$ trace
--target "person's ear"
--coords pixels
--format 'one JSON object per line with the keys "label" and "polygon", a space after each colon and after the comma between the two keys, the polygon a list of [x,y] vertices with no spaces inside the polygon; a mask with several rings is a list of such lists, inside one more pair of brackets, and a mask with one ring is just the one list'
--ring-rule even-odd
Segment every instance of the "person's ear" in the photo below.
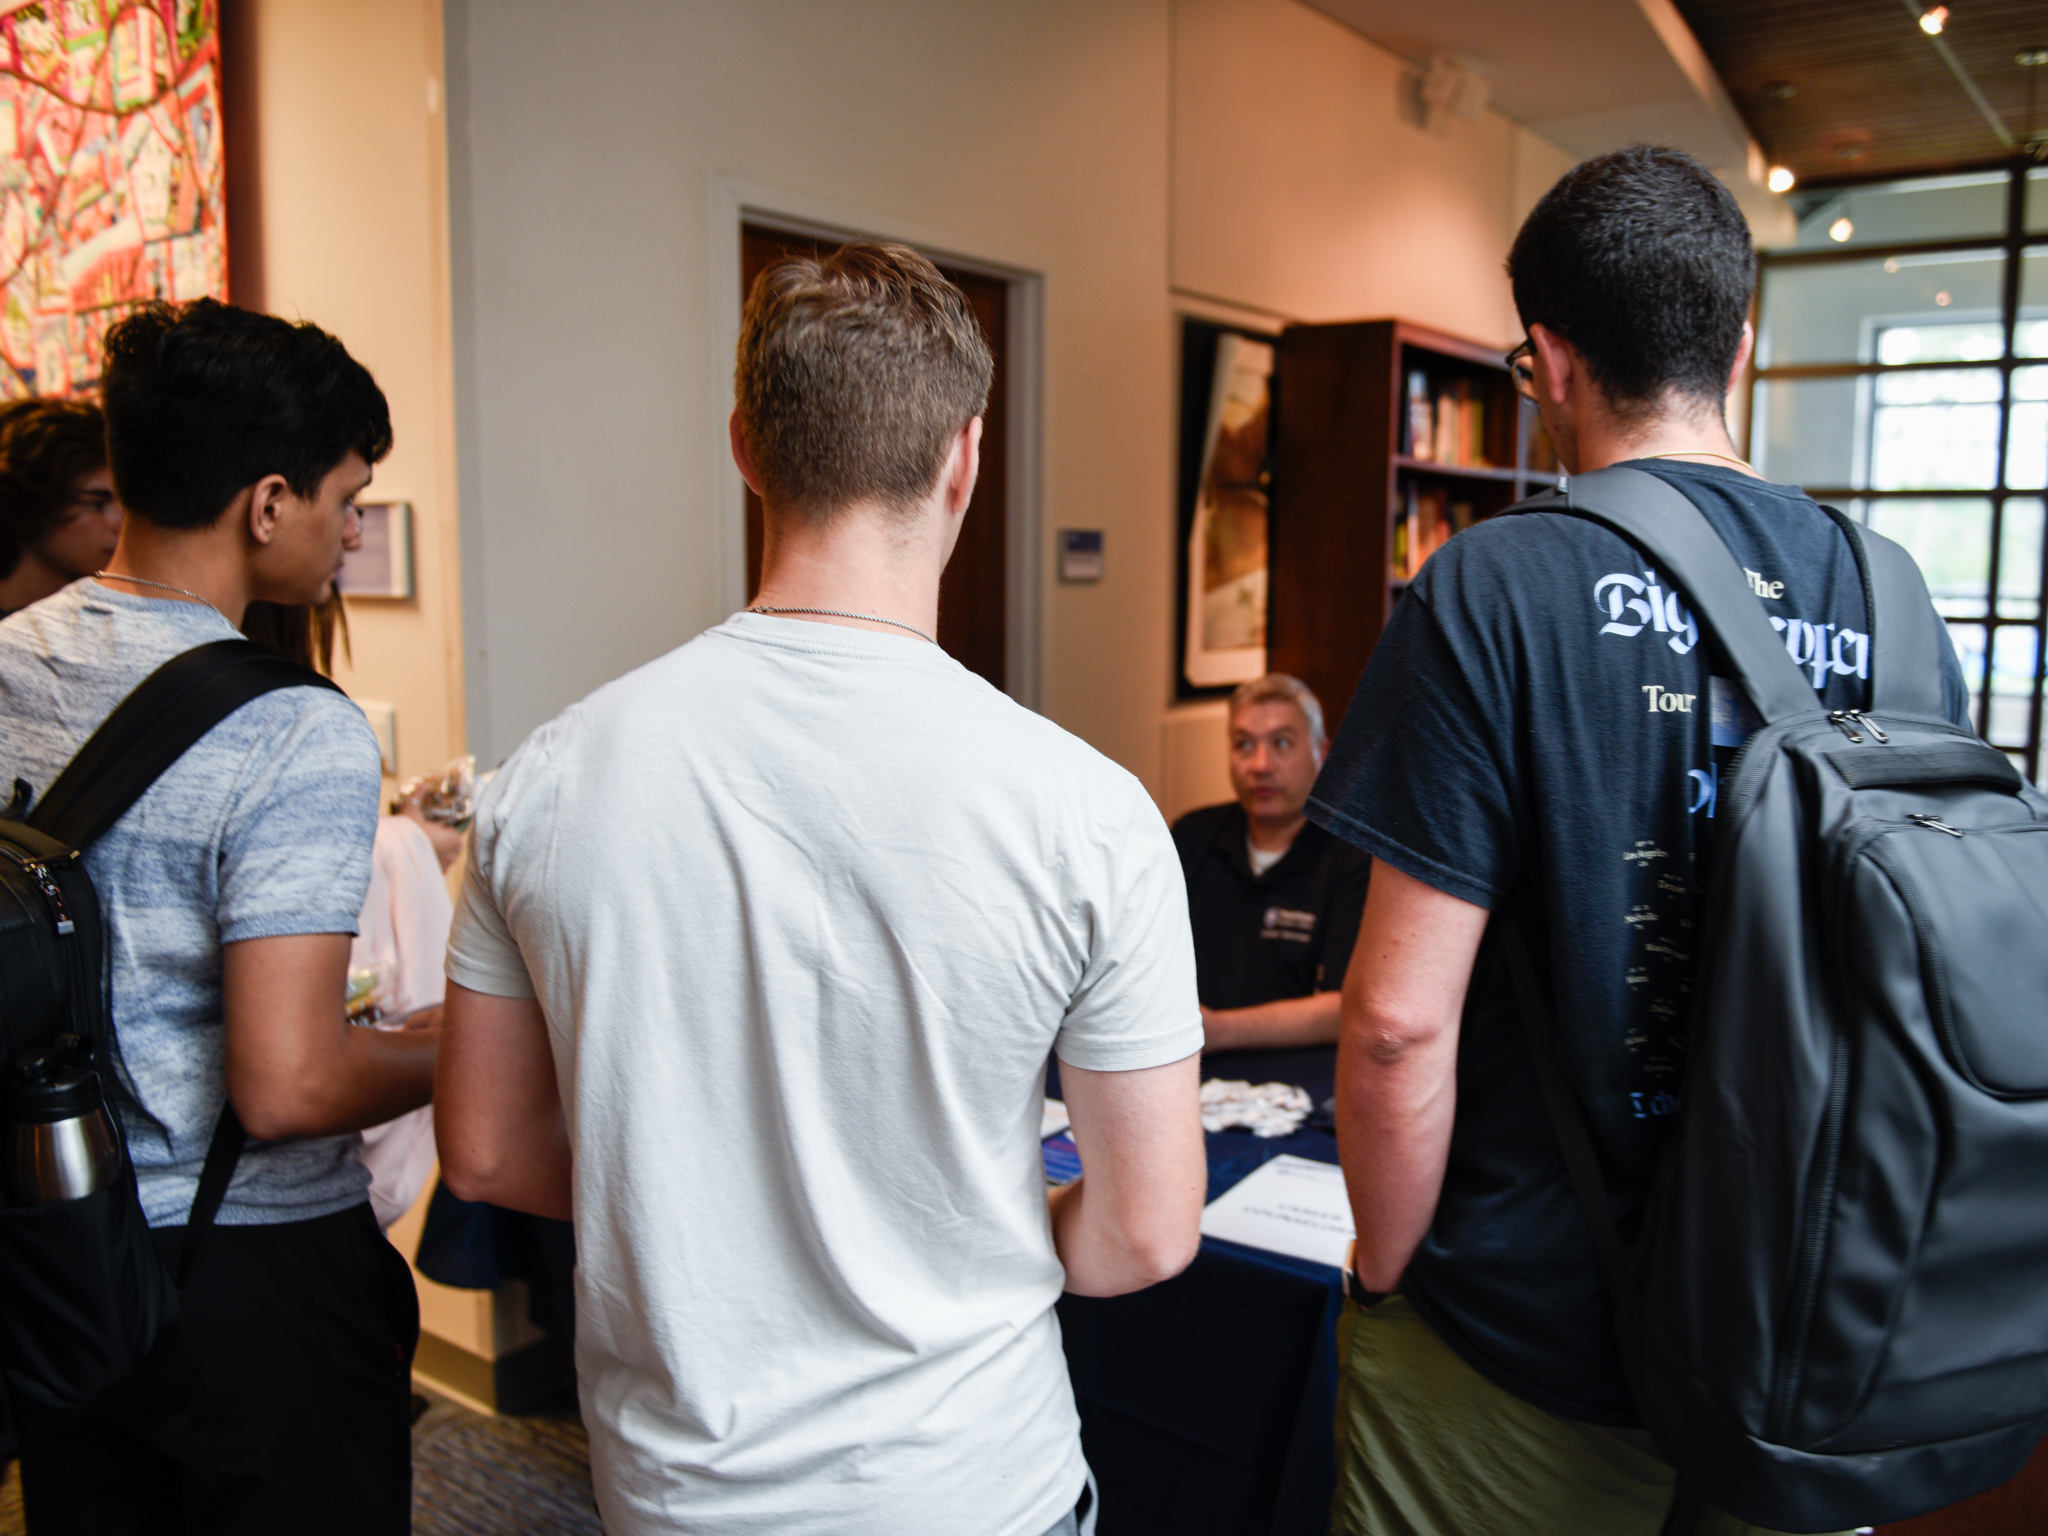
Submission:
{"label": "person's ear", "polygon": [[1733,392],[1753,353],[1755,342],[1754,327],[1750,321],[1745,320],[1739,345],[1723,396]]}
{"label": "person's ear", "polygon": [[950,515],[962,515],[971,501],[979,472],[979,450],[984,428],[983,417],[975,416],[962,427],[951,443],[942,473],[945,511]]}
{"label": "person's ear", "polygon": [[259,479],[243,493],[248,497],[245,512],[246,524],[251,538],[259,546],[268,547],[274,540],[284,517],[284,501],[291,491],[283,475],[272,474]]}
{"label": "person's ear", "polygon": [[731,449],[734,461],[746,485],[765,500],[759,475],[755,467],[745,440],[739,411],[736,407],[729,417],[729,433]]}
{"label": "person's ear", "polygon": [[1582,366],[1575,350],[1561,335],[1541,323],[1529,325],[1527,332],[1533,351],[1541,365],[1536,374],[1536,384],[1541,395],[1560,407],[1565,404]]}

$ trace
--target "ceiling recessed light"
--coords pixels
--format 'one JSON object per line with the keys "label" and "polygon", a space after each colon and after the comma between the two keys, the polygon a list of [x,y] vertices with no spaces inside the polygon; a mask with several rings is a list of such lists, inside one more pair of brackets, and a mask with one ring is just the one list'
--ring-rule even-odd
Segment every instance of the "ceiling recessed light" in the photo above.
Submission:
{"label": "ceiling recessed light", "polygon": [[1899,269],[1898,263],[1896,259],[1887,259],[1883,265],[1883,270],[1888,274],[1896,274]]}
{"label": "ceiling recessed light", "polygon": [[1946,291],[1939,291],[1935,296],[1935,303],[1940,307],[1948,307],[1952,302],[1950,293]]}
{"label": "ceiling recessed light", "polygon": [[1937,5],[1923,12],[1919,19],[1920,28],[1930,36],[1942,34],[1950,14],[1946,5]]}
{"label": "ceiling recessed light", "polygon": [[1830,226],[1828,230],[1829,237],[1839,244],[1847,241],[1854,235],[1854,225],[1848,217],[1838,217]]}
{"label": "ceiling recessed light", "polygon": [[1795,175],[1787,166],[1775,165],[1769,169],[1767,179],[1769,190],[1775,193],[1783,193],[1789,191],[1795,184]]}

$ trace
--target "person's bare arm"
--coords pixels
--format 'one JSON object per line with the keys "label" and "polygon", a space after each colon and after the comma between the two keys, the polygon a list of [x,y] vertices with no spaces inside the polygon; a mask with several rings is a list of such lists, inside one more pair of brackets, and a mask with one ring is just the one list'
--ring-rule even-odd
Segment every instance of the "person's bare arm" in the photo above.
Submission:
{"label": "person's bare arm", "polygon": [[1233,1009],[1202,1009],[1206,1050],[1271,1049],[1327,1044],[1338,1039],[1341,994],[1336,990]]}
{"label": "person's bare arm", "polygon": [[343,1010],[350,939],[345,933],[247,939],[224,946],[222,977],[228,1095],[250,1138],[266,1141],[339,1134],[379,1124],[426,1103],[431,1095],[440,1031],[430,1028],[390,1032],[350,1025]]}
{"label": "person's bare arm", "polygon": [[1456,1059],[1463,1002],[1489,913],[1376,860],[1359,934],[1347,971],[1338,1049],[1336,1107],[1337,1136],[1357,1233],[1356,1271],[1368,1290],[1392,1291],[1432,1221],[1446,1168],[1455,1104]]}
{"label": "person's bare arm", "polygon": [[572,1162],[564,1113],[545,1019],[538,1001],[477,993],[450,981],[445,1006],[445,1041],[436,1083],[435,1128],[444,1182],[456,1196],[559,1219],[572,1216]]}
{"label": "person's bare arm", "polygon": [[1130,1071],[1090,1071],[1061,1063],[1062,1090],[1085,1177],[1050,1194],[1055,1248],[1067,1272],[1066,1290],[1082,1296],[1111,1296],[1142,1289],[1178,1274],[1193,1258],[1199,1242],[1199,1224],[1206,1184],[1206,1156],[1199,1111],[1199,1055],[1166,1066]]}

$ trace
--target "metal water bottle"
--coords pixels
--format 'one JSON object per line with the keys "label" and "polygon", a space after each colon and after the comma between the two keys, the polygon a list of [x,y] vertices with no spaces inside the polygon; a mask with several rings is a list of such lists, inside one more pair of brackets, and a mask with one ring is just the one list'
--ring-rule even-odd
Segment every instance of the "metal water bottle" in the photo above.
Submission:
{"label": "metal water bottle", "polygon": [[5,1171],[9,1197],[15,1205],[33,1205],[81,1198],[112,1185],[119,1171],[122,1155],[119,1137],[104,1100],[90,1041],[76,1035],[63,1035],[48,1045],[20,1056],[7,1076],[4,1111],[8,1134]]}

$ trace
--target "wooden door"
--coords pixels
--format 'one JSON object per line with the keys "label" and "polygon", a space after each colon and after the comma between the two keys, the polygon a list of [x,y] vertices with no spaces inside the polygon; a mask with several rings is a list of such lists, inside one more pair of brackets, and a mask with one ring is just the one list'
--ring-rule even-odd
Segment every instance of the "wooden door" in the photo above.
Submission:
{"label": "wooden door", "polygon": [[[1007,429],[1006,368],[1008,284],[1002,280],[942,266],[940,271],[961,289],[986,333],[996,364],[984,426],[979,477],[963,528],[941,583],[937,639],[947,652],[1000,690],[1006,683],[1007,516]],[[837,243],[744,224],[742,228],[741,302],[764,267],[786,255],[819,255],[838,248]],[[750,595],[758,588],[761,573],[762,509],[759,498],[749,489],[746,499],[747,588]]]}

